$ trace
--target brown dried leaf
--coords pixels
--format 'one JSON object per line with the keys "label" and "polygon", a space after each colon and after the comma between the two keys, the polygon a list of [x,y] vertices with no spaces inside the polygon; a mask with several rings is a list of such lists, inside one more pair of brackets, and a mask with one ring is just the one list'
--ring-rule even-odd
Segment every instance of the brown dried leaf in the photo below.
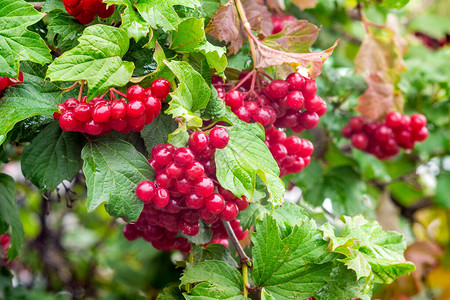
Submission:
{"label": "brown dried leaf", "polygon": [[283,30],[277,34],[272,35],[265,39],[263,43],[268,46],[274,49],[281,50],[287,52],[308,52],[316,40],[319,32],[319,28],[305,20],[298,20],[294,21],[286,21]]}
{"label": "brown dried leaf", "polygon": [[271,66],[280,65],[286,63],[300,63],[304,67],[310,69],[310,74],[312,78],[316,78],[321,72],[323,64],[327,58],[331,55],[334,49],[338,45],[339,39],[333,44],[333,46],[325,50],[317,52],[305,53],[298,53],[286,52],[274,49],[267,46],[260,42],[255,40],[256,44],[255,63],[256,68],[266,68]]}
{"label": "brown dried leaf", "polygon": [[358,106],[356,109],[364,116],[374,119],[378,119],[384,117],[386,113],[390,111],[395,107],[401,107],[402,96],[394,97],[394,89],[393,84],[383,79],[381,71],[377,73],[372,73],[364,77],[367,84],[367,89],[358,99]]}
{"label": "brown dried leaf", "polygon": [[355,72],[359,74],[363,75],[380,72],[385,72],[390,69],[394,66],[395,56],[392,47],[392,43],[385,41],[379,39],[371,35],[367,35],[363,41],[355,59]]}
{"label": "brown dried leaf", "polygon": [[302,10],[309,8],[314,8],[316,6],[317,2],[317,0],[292,0],[290,1]]}
{"label": "brown dried leaf", "polygon": [[238,52],[241,48],[243,44],[246,40],[246,36],[240,23],[237,11],[235,7],[232,2],[228,2],[227,4],[221,5],[208,25],[205,30],[208,34],[212,36],[217,40],[223,41],[229,44],[228,50],[230,54],[234,54]]}
{"label": "brown dried leaf", "polygon": [[262,33],[263,37],[268,36],[272,33],[273,27],[271,20],[271,14],[268,10],[267,7],[261,4],[254,0],[246,0],[242,1],[247,18],[248,21],[252,30]]}

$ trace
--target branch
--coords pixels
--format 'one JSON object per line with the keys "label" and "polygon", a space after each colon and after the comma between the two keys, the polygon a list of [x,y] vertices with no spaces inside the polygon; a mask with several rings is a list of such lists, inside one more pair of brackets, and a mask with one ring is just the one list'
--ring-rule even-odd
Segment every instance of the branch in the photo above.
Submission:
{"label": "branch", "polygon": [[255,65],[256,51],[254,42],[252,38],[254,37],[251,31],[251,27],[250,24],[247,19],[244,8],[240,0],[235,0],[236,6],[240,17],[243,23],[243,28],[244,26],[249,42],[249,43],[251,50],[251,54],[254,63],[253,66],[255,69]]}
{"label": "branch", "polygon": [[228,235],[237,251],[241,261],[241,264],[247,263],[251,263],[251,258],[247,256],[239,242],[229,222],[227,221],[223,221],[223,223]]}
{"label": "branch", "polygon": [[29,4],[33,5],[34,9],[39,10],[41,10],[43,6],[43,2],[29,2]]}

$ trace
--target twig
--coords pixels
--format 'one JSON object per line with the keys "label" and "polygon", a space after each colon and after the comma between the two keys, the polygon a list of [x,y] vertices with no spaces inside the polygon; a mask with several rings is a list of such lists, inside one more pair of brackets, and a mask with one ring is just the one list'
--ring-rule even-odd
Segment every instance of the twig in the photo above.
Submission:
{"label": "twig", "polygon": [[224,226],[228,234],[228,235],[237,251],[240,258],[241,264],[251,264],[252,261],[250,257],[248,257],[239,242],[229,222],[227,221],[223,221]]}
{"label": "twig", "polygon": [[42,9],[43,5],[43,2],[29,2],[29,4],[33,5],[34,9],[38,10]]}
{"label": "twig", "polygon": [[77,80],[74,84],[66,88],[63,88],[62,90],[63,94],[65,92],[67,92],[74,89],[79,83]]}
{"label": "twig", "polygon": [[251,54],[254,64],[254,68],[255,66],[256,50],[252,37],[253,39],[253,33],[252,35],[250,24],[247,19],[244,8],[240,0],[235,0],[235,3],[240,17],[243,23],[243,27],[245,28],[247,36],[248,36],[249,43],[251,50]]}
{"label": "twig", "polygon": [[81,102],[82,94],[84,86],[84,84],[85,84],[83,80],[82,79],[81,84],[78,96],[78,101]]}

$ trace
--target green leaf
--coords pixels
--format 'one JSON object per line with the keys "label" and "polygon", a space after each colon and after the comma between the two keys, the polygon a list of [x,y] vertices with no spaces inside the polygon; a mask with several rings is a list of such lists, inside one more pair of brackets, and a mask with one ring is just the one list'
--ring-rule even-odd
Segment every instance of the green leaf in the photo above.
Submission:
{"label": "green leaf", "polygon": [[106,209],[110,215],[117,218],[121,217],[125,218],[128,222],[133,222],[137,220],[143,208],[143,201],[136,196],[135,189],[140,182],[146,180],[153,180],[154,172],[145,157],[135,149],[133,145],[120,139],[110,138],[102,138],[90,142],[86,144],[82,151],[82,157],[84,161],[83,167],[83,171],[86,177],[86,183],[88,190],[88,210],[89,212],[98,207],[101,203],[106,202]]}
{"label": "green leaf", "polygon": [[293,203],[289,202],[284,202],[282,205],[276,206],[274,210],[271,215],[277,222],[279,229],[282,234],[289,234],[291,230],[295,225],[300,226],[308,217],[304,210],[299,206]]}
{"label": "green leaf", "polygon": [[24,72],[24,83],[6,89],[0,102],[0,132],[0,145],[6,140],[6,134],[12,129],[17,122],[36,115],[44,115],[51,116],[57,110],[58,98],[60,91],[57,86],[37,76],[28,74]]}
{"label": "green leaf", "polygon": [[85,27],[78,22],[75,18],[64,13],[58,13],[57,15],[51,18],[48,26],[47,39],[52,40],[56,40],[55,45],[64,52],[73,48],[78,44],[78,39],[82,34]]}
{"label": "green leaf", "polygon": [[19,250],[23,242],[24,236],[24,231],[19,216],[16,205],[15,190],[15,183],[13,179],[9,176],[0,172],[0,221],[3,221],[11,227],[11,247],[8,251],[8,258],[11,259],[15,258],[18,254],[18,250]]}
{"label": "green leaf", "polygon": [[157,300],[183,300],[185,299],[182,294],[179,288],[175,286],[171,286],[173,287],[164,288],[164,290],[159,294],[158,295]]}
{"label": "green leaf", "polygon": [[406,5],[409,1],[410,0],[384,0],[383,2],[382,0],[381,6],[383,6],[392,9],[400,9]]}
{"label": "green leaf", "polygon": [[47,13],[53,10],[58,10],[65,11],[64,4],[62,1],[56,0],[46,0],[43,5],[42,11]]}
{"label": "green leaf", "polygon": [[137,43],[141,38],[146,37],[149,32],[150,26],[142,17],[142,16],[133,9],[134,1],[132,2],[129,0],[106,0],[105,3],[113,4],[118,5],[122,5],[127,6],[121,15],[122,21],[120,28],[127,32],[127,33],[130,38],[134,38]]}
{"label": "green leaf", "polygon": [[202,109],[201,115],[204,120],[217,119],[225,115],[226,111],[226,106],[224,101],[218,97],[218,93],[216,89],[210,83],[210,88],[211,92],[210,99],[207,105],[203,111]]}
{"label": "green leaf", "polygon": [[228,290],[228,288],[214,285],[207,282],[201,282],[195,286],[193,290],[189,293],[183,293],[185,299],[190,300],[245,300],[250,298],[245,297],[241,295],[237,295],[232,291]]}
{"label": "green leaf", "polygon": [[148,152],[149,154],[155,145],[159,144],[163,144],[167,143],[169,134],[177,129],[177,125],[175,121],[169,116],[161,113],[153,121],[153,122],[145,126],[141,133],[140,133],[145,143]]}
{"label": "green leaf", "polygon": [[276,300],[276,298],[271,295],[263,288],[262,290],[261,288],[261,300]]}
{"label": "green leaf", "polygon": [[205,247],[202,245],[192,245],[192,250],[194,261],[198,261],[201,262],[211,260],[218,260],[223,261],[227,263],[233,267],[238,268],[238,265],[235,259],[231,255],[229,249],[223,245],[219,244],[210,244]]}
{"label": "green leaf", "polygon": [[215,13],[219,8],[219,6],[221,3],[221,1],[219,0],[203,0],[202,7],[203,11],[206,15],[208,17],[213,17]]}
{"label": "green leaf", "polygon": [[167,66],[175,75],[179,81],[178,88],[170,94],[173,97],[169,104],[170,106],[168,110],[166,110],[165,114],[171,114],[175,117],[184,117],[188,123],[191,122],[196,123],[199,127],[201,124],[201,120],[194,112],[205,108],[208,102],[210,95],[210,89],[201,75],[196,71],[186,62],[173,61],[169,62],[165,60],[164,62]]}
{"label": "green leaf", "polygon": [[53,190],[64,180],[71,181],[76,175],[81,168],[82,164],[81,157],[81,152],[84,142],[83,136],[77,133],[62,131],[57,120],[49,125],[37,136],[33,140],[24,150],[21,162],[22,174],[41,190]]}
{"label": "green leaf", "polygon": [[295,298],[304,299],[315,296],[318,290],[323,287],[326,281],[330,276],[332,265],[331,261],[337,256],[327,252],[327,243],[323,240],[321,232],[316,227],[314,221],[306,220],[299,226],[295,226],[291,229],[291,233],[286,236],[280,235],[276,220],[269,216],[264,219],[256,223],[256,232],[252,233],[254,268],[251,276],[254,283],[260,288],[264,287],[271,295],[277,299],[290,299]]}
{"label": "green leaf", "polygon": [[403,253],[406,247],[405,239],[402,234],[395,232],[383,231],[378,223],[374,221],[369,221],[360,216],[350,217],[344,216],[343,220],[345,224],[344,230],[340,236],[336,236],[331,225],[327,224],[323,229],[325,238],[329,240],[328,250],[333,252],[342,254],[346,257],[340,260],[350,269],[356,271],[357,279],[362,278],[373,279],[374,282],[387,284],[392,282],[397,278],[414,270],[415,269],[413,264],[404,260]]}
{"label": "green leaf", "polygon": [[[201,286],[201,293],[199,289],[196,293],[193,289],[192,293],[188,299],[203,299],[201,298],[195,298],[206,293],[207,296],[212,297],[213,294],[221,298],[210,298],[213,299],[227,299],[241,295],[241,289],[243,285],[243,281],[242,276],[237,269],[223,261],[213,260],[209,260],[193,265],[189,264],[185,270],[180,280],[181,282],[180,286],[187,284],[202,283],[206,283]],[[189,296],[185,292],[185,297]]]}
{"label": "green leaf", "polygon": [[129,45],[129,40],[125,31],[111,26],[103,25],[94,25],[86,28],[79,40],[79,45],[54,60],[47,70],[47,76],[53,81],[68,81],[85,80],[88,82],[89,90],[88,99],[92,99],[96,95],[102,94],[112,87],[123,86],[130,80],[134,68],[134,64],[130,62],[122,61],[121,57],[127,52]]}
{"label": "green leaf", "polygon": [[153,28],[160,28],[166,31],[169,30],[173,30],[177,29],[178,25],[181,21],[180,17],[178,16],[173,7],[173,6],[178,5],[194,8],[201,5],[201,2],[198,0],[167,0],[163,1],[155,0],[139,0],[135,5],[136,8],[145,21]]}
{"label": "green leaf", "polygon": [[263,206],[260,203],[256,202],[250,202],[248,208],[244,210],[239,212],[238,219],[240,220],[240,224],[243,228],[244,230],[249,228],[255,224],[257,220],[261,220],[271,211],[269,211]]}
{"label": "green leaf", "polygon": [[315,41],[318,35],[319,28],[305,20],[298,20],[286,23],[282,31],[276,34],[268,36],[264,41],[264,45],[266,45],[272,48],[288,52],[309,52],[312,45]]}
{"label": "green leaf", "polygon": [[201,222],[200,223],[200,230],[198,234],[194,236],[189,236],[182,233],[178,234],[183,237],[184,237],[189,240],[189,242],[196,244],[202,244],[202,245],[207,243],[211,240],[212,234],[212,230],[207,227]]}
{"label": "green leaf", "polygon": [[205,42],[200,46],[196,49],[205,56],[210,67],[215,69],[217,73],[217,74],[221,75],[225,70],[227,66],[226,48],[222,47],[216,46],[208,42]]}
{"label": "green leaf", "polygon": [[442,206],[446,208],[450,208],[450,198],[448,194],[448,184],[450,181],[450,172],[448,171],[442,171],[438,178],[435,192],[434,201],[437,204]]}
{"label": "green leaf", "polygon": [[252,199],[255,191],[256,179],[257,174],[266,185],[270,195],[270,199],[274,204],[283,202],[284,192],[284,185],[278,176],[279,172],[279,168],[270,152],[264,142],[264,132],[258,123],[250,124],[240,121],[236,121],[236,126],[227,127],[229,135],[229,144],[223,149],[217,149],[215,156],[217,179],[224,188],[230,190],[238,197],[245,195],[248,199]]}
{"label": "green leaf", "polygon": [[17,78],[19,73],[19,65],[20,61],[27,60],[42,64],[50,63],[52,58],[50,54],[50,50],[38,34],[27,30],[27,27],[36,23],[43,17],[43,14],[35,10],[32,5],[20,0],[0,0],[0,76],[5,76]]}

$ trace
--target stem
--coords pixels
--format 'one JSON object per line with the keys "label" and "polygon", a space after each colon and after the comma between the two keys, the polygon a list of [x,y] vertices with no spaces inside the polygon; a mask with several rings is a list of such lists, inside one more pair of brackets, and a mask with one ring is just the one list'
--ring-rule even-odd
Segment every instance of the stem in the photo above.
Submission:
{"label": "stem", "polygon": [[61,90],[63,92],[61,93],[67,92],[74,89],[79,83],[77,80],[74,84],[68,87]]}
{"label": "stem", "polygon": [[235,0],[235,3],[240,17],[242,21],[247,34],[251,50],[251,54],[255,67],[255,62],[256,52],[254,43],[252,37],[253,39],[253,34],[252,34],[250,25],[247,19],[244,8],[240,0]]}
{"label": "stem", "polygon": [[228,235],[237,251],[242,265],[244,264],[251,265],[252,260],[251,259],[251,258],[247,256],[239,242],[229,222],[227,221],[223,221],[223,223]]}
{"label": "stem", "polygon": [[246,297],[248,296],[247,286],[249,286],[248,277],[248,265],[246,264],[242,264],[242,268],[243,284],[243,296]]}
{"label": "stem", "polygon": [[121,95],[121,96],[126,98],[128,96],[126,94],[121,92],[114,88],[111,88],[112,91],[120,95]]}
{"label": "stem", "polygon": [[232,88],[231,90],[235,90],[237,89],[249,79],[249,77],[253,75],[254,77],[255,72],[254,70],[250,72],[241,80],[240,81],[237,85]]}
{"label": "stem", "polygon": [[82,79],[81,84],[78,96],[78,101],[81,102],[82,95],[83,89],[85,84],[83,80]]}
{"label": "stem", "polygon": [[259,69],[259,72],[267,78],[272,81],[275,80],[273,78],[264,71],[261,69]]}
{"label": "stem", "polygon": [[[193,262],[193,253],[191,252],[190,251],[187,261],[190,264],[194,263]],[[185,285],[185,289],[188,294],[191,290],[191,285],[192,284],[188,283]]]}

